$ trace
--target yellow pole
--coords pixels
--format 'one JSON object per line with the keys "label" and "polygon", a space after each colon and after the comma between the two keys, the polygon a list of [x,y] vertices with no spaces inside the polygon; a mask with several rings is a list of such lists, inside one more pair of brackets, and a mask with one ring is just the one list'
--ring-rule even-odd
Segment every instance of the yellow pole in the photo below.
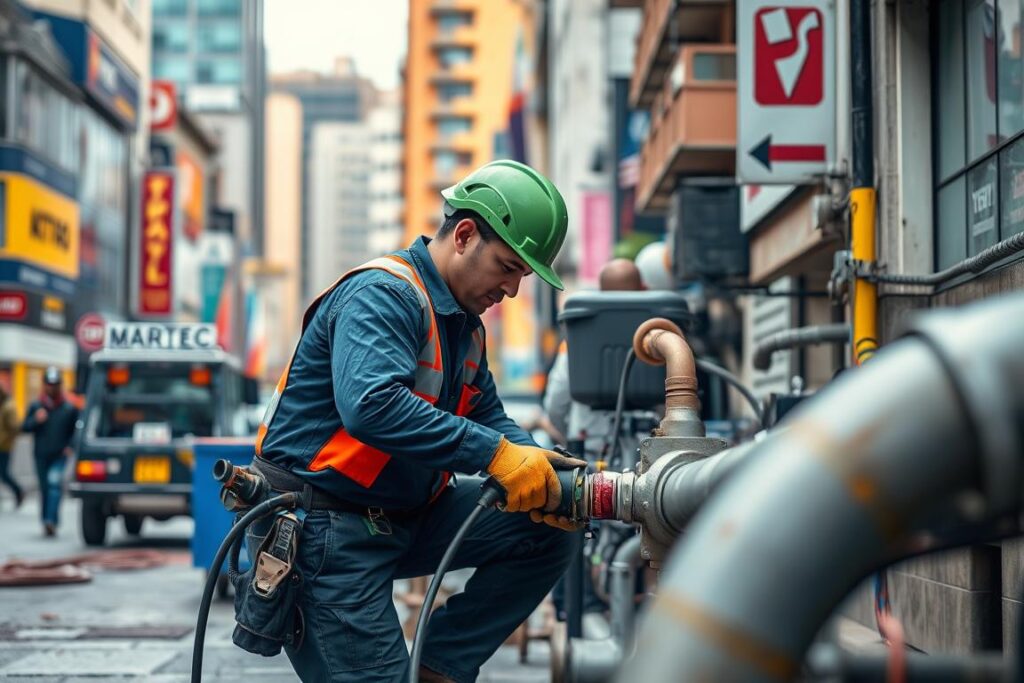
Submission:
{"label": "yellow pole", "polygon": [[[873,356],[878,346],[877,315],[877,284],[858,276],[855,280],[853,299],[853,334],[852,359],[854,365],[861,365]],[[851,245],[852,257],[862,269],[870,267],[876,259],[875,217],[876,193],[873,187],[859,187],[851,190],[850,197],[852,230],[851,231]]]}

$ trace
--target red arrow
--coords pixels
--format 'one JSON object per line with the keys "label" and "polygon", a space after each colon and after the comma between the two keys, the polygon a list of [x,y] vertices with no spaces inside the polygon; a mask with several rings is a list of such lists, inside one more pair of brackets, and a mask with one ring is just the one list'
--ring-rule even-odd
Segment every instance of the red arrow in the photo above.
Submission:
{"label": "red arrow", "polygon": [[826,162],[826,149],[824,145],[771,144],[771,136],[769,135],[748,152],[770,171],[773,162]]}

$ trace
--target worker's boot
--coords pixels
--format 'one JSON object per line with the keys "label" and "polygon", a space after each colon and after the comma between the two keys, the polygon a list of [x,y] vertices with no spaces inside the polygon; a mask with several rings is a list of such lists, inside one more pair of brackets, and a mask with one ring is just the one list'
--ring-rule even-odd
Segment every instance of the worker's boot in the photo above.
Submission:
{"label": "worker's boot", "polygon": [[421,665],[419,669],[419,680],[422,683],[455,683],[452,680],[430,669],[423,665]]}

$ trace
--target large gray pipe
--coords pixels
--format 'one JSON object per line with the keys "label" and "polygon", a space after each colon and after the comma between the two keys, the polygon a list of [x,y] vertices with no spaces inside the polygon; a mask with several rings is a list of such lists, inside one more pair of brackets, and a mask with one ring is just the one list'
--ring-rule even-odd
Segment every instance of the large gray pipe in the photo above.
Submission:
{"label": "large gray pipe", "polygon": [[566,669],[568,683],[599,683],[610,680],[626,655],[632,650],[635,630],[635,575],[640,562],[640,536],[634,536],[626,541],[618,548],[610,565],[610,622],[611,634],[609,638],[597,640],[571,639],[569,645]]}
{"label": "large gray pipe", "polygon": [[850,339],[850,326],[846,324],[827,324],[781,331],[771,335],[758,342],[754,350],[752,362],[754,368],[763,371],[768,369],[771,365],[773,352],[781,350],[824,343],[848,343]]}
{"label": "large gray pipe", "polygon": [[920,327],[918,336],[890,345],[865,366],[842,377],[795,413],[788,429],[763,440],[704,506],[672,554],[658,594],[639,634],[637,652],[620,674],[619,681],[776,681],[794,677],[813,638],[838,603],[869,573],[892,559],[910,533],[920,529],[933,511],[956,500],[963,521],[977,523],[1020,509],[1021,455],[1024,451],[1024,294],[949,312],[932,313]]}

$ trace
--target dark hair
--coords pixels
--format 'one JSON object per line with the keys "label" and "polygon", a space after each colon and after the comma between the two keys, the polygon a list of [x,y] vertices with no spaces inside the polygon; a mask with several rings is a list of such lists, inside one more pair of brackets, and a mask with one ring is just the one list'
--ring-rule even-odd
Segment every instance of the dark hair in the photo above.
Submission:
{"label": "dark hair", "polygon": [[445,216],[443,221],[435,236],[438,239],[442,239],[450,235],[454,230],[456,225],[464,219],[469,219],[474,222],[483,242],[489,242],[501,238],[481,216],[472,210],[464,209],[458,209],[451,214]]}

